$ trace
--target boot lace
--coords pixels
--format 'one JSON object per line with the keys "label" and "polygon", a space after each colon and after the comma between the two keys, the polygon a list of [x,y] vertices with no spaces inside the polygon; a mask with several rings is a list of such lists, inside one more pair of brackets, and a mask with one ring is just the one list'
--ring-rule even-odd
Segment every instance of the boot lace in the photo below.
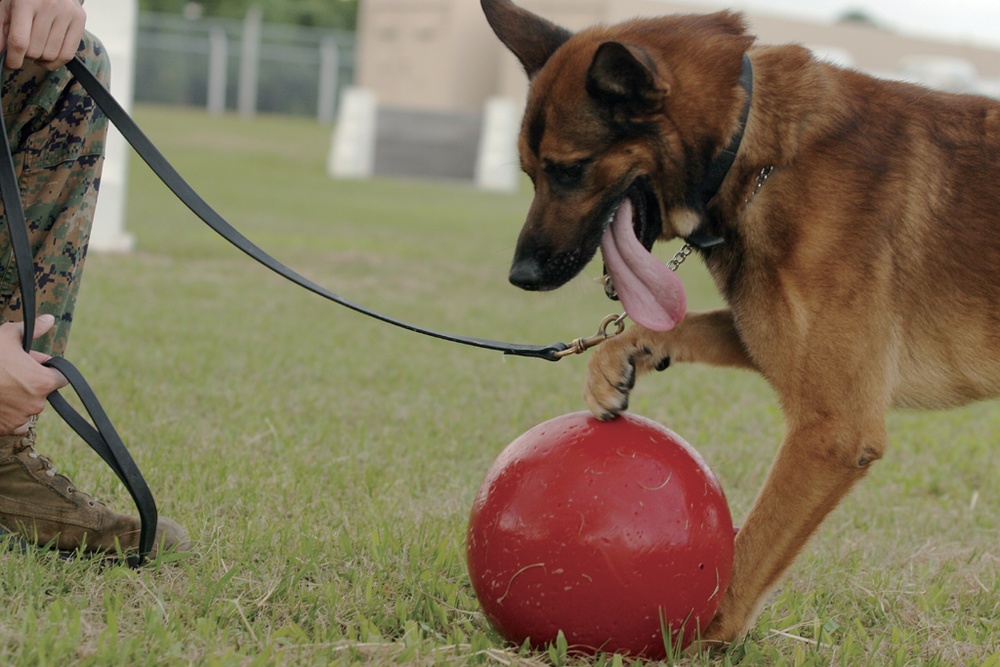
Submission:
{"label": "boot lace", "polygon": [[[26,453],[29,458],[39,462],[42,467],[42,472],[48,477],[54,479],[58,473],[56,467],[49,458],[38,453],[33,447],[32,438],[26,437],[22,442],[22,447],[19,453]],[[94,507],[98,501],[90,494],[75,487],[67,477],[63,476],[67,483],[66,493],[70,495],[79,493],[86,498],[89,505]]]}

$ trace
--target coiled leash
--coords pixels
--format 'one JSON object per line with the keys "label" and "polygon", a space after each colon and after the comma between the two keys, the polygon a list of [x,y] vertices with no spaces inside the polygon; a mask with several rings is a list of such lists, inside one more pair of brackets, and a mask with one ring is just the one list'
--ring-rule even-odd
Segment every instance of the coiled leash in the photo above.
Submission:
{"label": "coiled leash", "polygon": [[[114,472],[129,492],[137,508],[141,523],[138,553],[124,555],[129,566],[139,567],[153,548],[158,515],[154,498],[142,475],[93,391],[78,370],[64,358],[53,357],[44,364],[55,369],[65,376],[93,423],[88,422],[57,390],[47,397],[49,403],[68,425],[96,451]],[[0,112],[0,191],[20,286],[24,323],[23,349],[29,353],[34,339],[34,324],[36,315],[34,265],[18,183],[4,118]],[[0,64],[6,59],[6,50],[0,52]]]}

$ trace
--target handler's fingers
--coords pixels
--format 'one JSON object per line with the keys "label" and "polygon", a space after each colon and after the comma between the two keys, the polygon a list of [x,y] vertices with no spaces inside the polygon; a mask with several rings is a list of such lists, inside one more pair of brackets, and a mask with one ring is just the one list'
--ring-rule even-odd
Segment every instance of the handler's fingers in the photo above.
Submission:
{"label": "handler's fingers", "polygon": [[7,54],[4,66],[13,69],[18,69],[23,66],[25,57],[31,42],[34,19],[34,10],[23,3],[14,3],[9,9],[9,16],[5,39],[1,45],[7,49]]}
{"label": "handler's fingers", "polygon": [[[55,323],[55,317],[49,314],[45,314],[36,318],[33,333],[33,340],[43,336],[51,330]],[[0,336],[5,336],[13,340],[22,340],[24,333],[24,326],[23,322],[9,322],[0,326]]]}
{"label": "handler's fingers", "polygon": [[7,9],[9,13],[5,26],[6,32],[0,35],[0,48],[7,47],[7,56],[4,65],[12,69],[17,69],[23,66],[26,59],[31,59],[50,70],[58,68],[73,58],[79,46],[86,25],[86,13],[80,3],[70,0],[48,2],[43,8],[29,2],[11,3]]}
{"label": "handler's fingers", "polygon": [[55,17],[52,23],[46,26],[37,20],[33,32],[32,46],[26,54],[27,58],[34,59],[37,64],[44,66],[51,60],[56,59],[61,51],[66,29],[69,23],[61,17]]}
{"label": "handler's fingers", "polygon": [[37,63],[49,70],[54,70],[62,66],[74,57],[80,46],[86,22],[86,15],[81,6],[80,11],[69,15],[61,15],[52,26],[45,47],[40,56],[36,59]]}
{"label": "handler's fingers", "polygon": [[[55,323],[55,317],[49,314],[45,314],[38,317],[35,321],[34,338],[36,339],[48,333],[53,327]],[[57,370],[50,368],[45,368],[49,373],[53,388],[52,391],[64,387],[68,384],[68,380]],[[29,353],[32,358],[42,365],[52,357],[47,354],[33,350]],[[21,331],[23,337],[23,323]]]}
{"label": "handler's fingers", "polygon": [[[49,373],[50,381],[51,382],[49,392],[55,391],[68,385],[69,381],[63,374],[54,368],[45,367],[43,369]],[[32,357],[43,364],[51,358],[50,356],[39,353],[32,353]]]}
{"label": "handler's fingers", "polygon": [[44,364],[49,361],[52,357],[50,355],[37,351],[33,350],[28,353],[33,359],[40,364]]}
{"label": "handler's fingers", "polygon": [[[36,318],[33,329],[33,340],[37,340],[51,331],[55,323],[55,319],[52,315],[46,314]],[[19,342],[23,340],[24,334],[24,322],[5,323],[0,329],[0,334],[4,335],[11,339],[15,339]],[[44,358],[39,360],[43,363],[48,360],[49,356],[44,355]],[[42,353],[30,352],[34,358],[38,359],[37,355]]]}
{"label": "handler's fingers", "polygon": [[[44,314],[36,317],[34,327],[33,338],[37,339],[46,334],[51,330],[55,323],[55,319],[53,315],[49,314]],[[23,337],[23,323],[21,331]]]}

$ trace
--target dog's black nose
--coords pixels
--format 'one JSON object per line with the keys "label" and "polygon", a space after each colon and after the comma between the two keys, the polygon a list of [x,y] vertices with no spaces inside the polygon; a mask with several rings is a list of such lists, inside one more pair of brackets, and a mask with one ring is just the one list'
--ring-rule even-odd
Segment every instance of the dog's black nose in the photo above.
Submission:
{"label": "dog's black nose", "polygon": [[538,290],[542,282],[542,269],[540,264],[537,260],[531,259],[516,259],[512,265],[509,275],[509,281],[516,286],[526,290]]}

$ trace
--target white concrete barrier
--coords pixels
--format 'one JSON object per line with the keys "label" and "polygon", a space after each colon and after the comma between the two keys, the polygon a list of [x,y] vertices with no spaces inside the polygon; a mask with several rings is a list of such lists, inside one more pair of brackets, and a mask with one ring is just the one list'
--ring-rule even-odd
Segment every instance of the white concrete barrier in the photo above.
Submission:
{"label": "white concrete barrier", "polygon": [[354,87],[344,90],[337,122],[333,134],[331,149],[328,158],[327,170],[330,177],[363,179],[373,176],[374,162],[377,103],[374,94],[370,91]]}
{"label": "white concrete barrier", "polygon": [[[87,29],[98,37],[107,48],[112,64],[111,92],[127,112],[131,110],[134,93],[134,65],[138,10],[138,0],[87,0],[85,7],[88,18]],[[134,245],[134,237],[125,231],[125,214],[128,162],[131,149],[125,139],[112,127],[107,140],[106,157],[97,209],[89,248],[95,251],[130,251]]]}
{"label": "white concrete barrier", "polygon": [[520,107],[514,100],[504,97],[490,97],[485,104],[484,113],[476,166],[475,180],[477,187],[487,190],[503,192],[515,192],[518,188],[520,171],[517,150],[517,139],[520,122]]}

